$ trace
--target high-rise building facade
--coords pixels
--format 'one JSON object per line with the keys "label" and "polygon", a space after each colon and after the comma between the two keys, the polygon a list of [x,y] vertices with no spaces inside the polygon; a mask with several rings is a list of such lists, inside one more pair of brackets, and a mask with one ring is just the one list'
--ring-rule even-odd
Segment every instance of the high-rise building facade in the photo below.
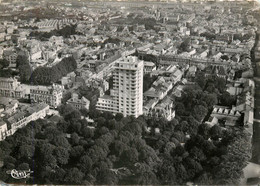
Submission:
{"label": "high-rise building facade", "polygon": [[115,62],[113,74],[113,87],[110,92],[110,96],[106,95],[98,99],[97,105],[97,109],[103,111],[109,111],[115,113],[121,113],[125,116],[133,116],[137,117],[143,113],[143,69],[144,63],[136,57],[131,56],[127,56],[119,59]]}

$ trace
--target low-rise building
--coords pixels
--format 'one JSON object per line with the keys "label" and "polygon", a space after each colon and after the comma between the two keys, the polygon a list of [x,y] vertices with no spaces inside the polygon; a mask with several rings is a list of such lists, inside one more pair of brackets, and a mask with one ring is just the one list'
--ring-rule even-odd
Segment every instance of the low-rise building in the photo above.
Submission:
{"label": "low-rise building", "polygon": [[189,68],[187,74],[188,77],[195,77],[196,71],[197,71],[197,67],[196,66],[192,66],[190,67]]}
{"label": "low-rise building", "polygon": [[20,98],[24,96],[23,93],[23,91],[21,87],[20,82],[16,81],[18,80],[14,78],[8,78],[0,77],[0,96],[5,97]]}
{"label": "low-rise building", "polygon": [[224,120],[226,126],[233,126],[235,125],[237,120],[240,119],[241,115],[242,114],[238,111],[237,111],[235,107],[231,108],[217,105],[214,105],[213,108],[213,110],[210,116],[213,117],[217,118],[219,120]]}
{"label": "low-rise building", "polygon": [[156,66],[153,62],[149,62],[145,61],[144,64],[144,74],[146,74],[150,73],[155,70],[156,70]]}
{"label": "low-rise building", "polygon": [[3,58],[10,62],[10,65],[8,66],[12,67],[16,67],[16,60],[18,55],[16,51],[14,50],[4,50],[3,53]]}
{"label": "low-rise building", "polygon": [[5,121],[1,122],[0,123],[0,140],[2,140],[6,138],[6,137],[14,134],[18,129],[23,127],[27,125],[29,122],[34,121],[38,119],[43,118],[48,114],[49,110],[49,105],[48,105],[44,103],[41,103],[37,104],[33,104],[29,106],[24,106],[20,108],[20,110],[13,114],[9,116],[6,116],[2,119]]}
{"label": "low-rise building", "polygon": [[71,98],[67,101],[67,104],[71,104],[75,109],[79,110],[83,109],[87,109],[87,110],[89,109],[90,101],[83,96],[79,99],[79,98],[78,94],[74,93],[73,93]]}
{"label": "low-rise building", "polygon": [[16,100],[11,99],[7,98],[0,98],[0,113],[3,114],[7,114],[9,115],[16,112],[17,107],[18,109],[18,103],[20,103]]}
{"label": "low-rise building", "polygon": [[208,120],[209,121],[204,122],[207,124],[211,126],[213,126],[217,124],[218,124],[218,119],[215,117],[210,116]]}
{"label": "low-rise building", "polygon": [[154,71],[151,72],[151,76],[159,76],[159,75],[164,77],[165,80],[173,82],[173,84],[174,84],[181,80],[182,76],[183,76],[183,72],[177,67],[174,65],[167,65],[167,67],[163,67]]}
{"label": "low-rise building", "polygon": [[63,91],[64,89],[62,85],[53,84],[52,86],[30,86],[30,99],[35,102],[43,102],[47,104],[51,107],[53,108],[57,108],[61,103],[61,100],[63,95]]}
{"label": "low-rise building", "polygon": [[151,98],[156,98],[160,100],[164,98],[172,88],[173,86],[173,85],[170,81],[166,81],[164,77],[161,77],[159,78],[153,83],[151,88],[147,90],[144,94],[144,97],[148,99]]}
{"label": "low-rise building", "polygon": [[173,104],[173,101],[169,98],[171,97],[166,97],[162,100],[160,102],[158,98],[157,100],[156,98],[148,100],[145,104],[144,102],[143,110],[143,114],[149,117],[155,117],[159,118],[162,117],[168,120],[168,121],[172,120],[175,116],[175,112]]}
{"label": "low-rise building", "polygon": [[67,76],[62,77],[61,82],[62,85],[65,86],[69,87],[72,86],[73,82],[74,84],[76,80],[76,76],[75,72],[72,72],[66,75]]}
{"label": "low-rise building", "polygon": [[241,92],[242,94],[243,88],[241,87],[236,87],[230,86],[232,87],[228,87],[226,91],[229,92],[230,95],[234,95],[235,96],[240,94]]}

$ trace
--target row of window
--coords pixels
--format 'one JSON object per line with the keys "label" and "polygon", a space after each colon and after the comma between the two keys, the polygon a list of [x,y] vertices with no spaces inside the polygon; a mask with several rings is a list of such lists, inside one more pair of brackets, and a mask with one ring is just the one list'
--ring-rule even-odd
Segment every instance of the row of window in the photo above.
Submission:
{"label": "row of window", "polygon": [[[126,110],[129,110],[130,106],[129,104],[128,104],[125,105],[126,106]],[[132,111],[133,109],[134,111],[136,106],[135,105],[131,105],[131,107]],[[124,105],[124,104],[121,104],[122,108]]]}
{"label": "row of window", "polygon": [[97,109],[100,110],[110,111],[114,111],[114,109],[109,107],[105,107],[97,106]]}
{"label": "row of window", "polygon": [[31,89],[30,93],[31,91],[31,93],[40,94],[50,94],[50,92],[49,91],[45,91],[33,90]]}
{"label": "row of window", "polygon": [[[135,98],[131,98],[132,101],[135,101],[137,99]],[[126,97],[126,100],[130,100],[130,98],[128,97]],[[121,100],[125,99],[123,98],[125,97],[121,97]]]}

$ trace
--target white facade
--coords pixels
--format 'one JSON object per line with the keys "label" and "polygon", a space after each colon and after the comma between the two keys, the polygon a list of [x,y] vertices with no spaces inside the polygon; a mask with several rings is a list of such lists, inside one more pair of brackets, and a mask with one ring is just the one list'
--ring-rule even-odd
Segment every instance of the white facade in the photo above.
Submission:
{"label": "white facade", "polygon": [[121,113],[125,116],[133,116],[137,117],[143,113],[143,71],[144,65],[143,61],[138,60],[138,57],[129,56],[127,57],[121,58],[115,62],[113,76],[113,88],[111,91],[110,96],[106,96],[99,98],[97,105],[97,109],[103,111],[109,111],[115,113]]}

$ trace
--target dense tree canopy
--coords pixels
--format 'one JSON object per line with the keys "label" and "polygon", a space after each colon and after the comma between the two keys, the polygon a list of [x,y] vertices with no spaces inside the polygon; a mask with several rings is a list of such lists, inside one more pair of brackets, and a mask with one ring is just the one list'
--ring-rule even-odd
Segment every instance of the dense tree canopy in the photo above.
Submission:
{"label": "dense tree canopy", "polygon": [[[8,183],[15,182],[11,177],[6,176],[5,171],[15,168],[30,168],[34,170],[33,178],[28,178],[25,183],[50,184],[81,184],[88,185],[92,184],[142,185],[160,184],[175,185],[184,185],[188,182],[207,185],[212,184],[238,184],[239,180],[243,174],[242,170],[250,159],[251,150],[250,141],[250,136],[247,131],[240,128],[223,128],[219,125],[211,126],[203,122],[207,114],[211,112],[213,105],[217,104],[230,105],[233,97],[225,91],[225,81],[217,76],[205,77],[203,72],[199,72],[194,85],[186,86],[180,98],[174,99],[176,107],[176,117],[170,121],[163,118],[149,118],[145,116],[133,117],[125,117],[121,114],[114,115],[108,112],[100,112],[94,109],[100,90],[90,87],[82,86],[77,90],[80,95],[90,100],[92,105],[90,110],[76,110],[70,105],[61,105],[58,109],[60,116],[59,121],[55,123],[47,119],[30,122],[26,127],[19,129],[16,133],[0,143],[0,156],[5,164],[0,171],[0,179]],[[73,70],[73,62],[70,66],[58,66],[54,68],[58,71]],[[152,78],[146,76],[147,82],[152,83]],[[49,72],[45,69],[41,78]],[[84,119],[89,116],[94,122]]]}
{"label": "dense tree canopy", "polygon": [[30,83],[38,85],[50,85],[60,80],[62,77],[75,70],[77,66],[75,59],[72,57],[66,57],[68,58],[63,58],[62,61],[51,67],[39,67],[35,69],[31,75],[30,79]]}
{"label": "dense tree canopy", "polygon": [[[95,113],[74,110],[70,105],[64,105],[59,108],[61,117],[57,125],[47,120],[39,120],[29,123],[26,127],[19,129],[16,133],[0,143],[0,150],[4,164],[0,172],[1,179],[6,182],[14,182],[13,178],[6,176],[5,171],[14,168],[30,168],[34,171],[33,178],[27,178],[26,183],[51,184],[171,184],[185,184],[189,181],[199,184],[236,184],[242,173],[243,168],[250,157],[250,142],[247,132],[241,129],[235,130],[225,130],[218,126],[211,127],[206,124],[199,124],[200,111],[207,108],[207,103],[204,107],[200,103],[197,107],[190,105],[190,110],[195,109],[199,111],[194,116],[190,115],[184,119],[174,119],[170,121],[153,118],[149,119],[143,116],[138,118],[130,117],[123,118],[119,114],[115,116],[110,113],[94,111]],[[193,93],[187,90],[187,94],[201,103],[204,98],[198,99],[199,91]],[[94,123],[89,123],[80,116],[92,116]],[[147,127],[160,129],[160,133],[147,132]],[[191,134],[188,138],[186,134]]]}
{"label": "dense tree canopy", "polygon": [[72,35],[79,34],[81,33],[76,32],[76,25],[68,25],[62,28],[57,30],[53,30],[49,32],[42,32],[34,31],[29,34],[31,35],[29,36],[34,37],[41,40],[46,40],[52,37],[53,36],[62,36],[66,38],[70,37]]}
{"label": "dense tree canopy", "polygon": [[27,56],[23,55],[18,55],[17,59],[16,60],[16,67],[18,68],[20,77],[20,81],[23,83],[29,83],[29,81],[33,71],[31,67]]}
{"label": "dense tree canopy", "polygon": [[8,60],[4,59],[0,59],[0,69],[8,67],[10,63]]}
{"label": "dense tree canopy", "polygon": [[151,86],[154,81],[155,81],[157,77],[156,76],[152,76],[151,78],[150,74],[145,74],[143,78],[143,92],[147,91]]}

